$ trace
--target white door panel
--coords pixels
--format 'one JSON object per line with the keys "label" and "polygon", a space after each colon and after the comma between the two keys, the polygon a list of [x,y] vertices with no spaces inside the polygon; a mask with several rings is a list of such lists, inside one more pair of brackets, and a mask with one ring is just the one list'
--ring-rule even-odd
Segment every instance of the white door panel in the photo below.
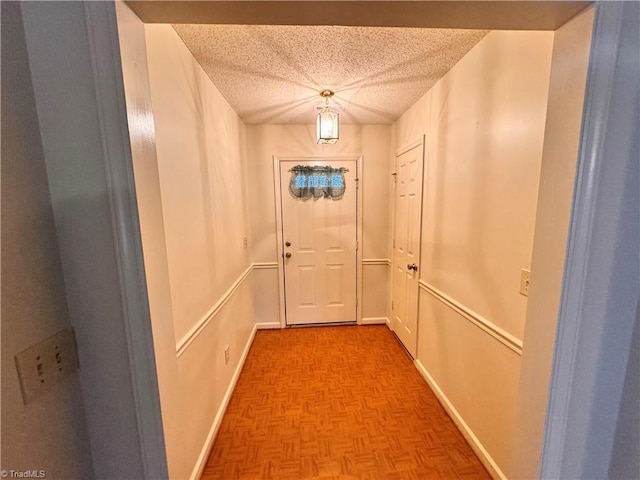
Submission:
{"label": "white door panel", "polygon": [[423,142],[413,148],[396,157],[396,175],[393,258],[392,301],[392,328],[409,353],[415,358],[417,354],[417,336],[418,276],[417,269],[420,264],[420,245],[421,223],[423,155]]}
{"label": "white door panel", "polygon": [[[286,324],[293,325],[320,323],[356,322],[356,200],[355,161],[302,162],[282,162],[280,174],[282,215],[282,249],[284,265]],[[340,200],[325,198],[302,200],[293,197],[289,192],[290,168],[295,165],[329,165],[336,168],[344,167],[350,171],[345,172],[346,191]]]}

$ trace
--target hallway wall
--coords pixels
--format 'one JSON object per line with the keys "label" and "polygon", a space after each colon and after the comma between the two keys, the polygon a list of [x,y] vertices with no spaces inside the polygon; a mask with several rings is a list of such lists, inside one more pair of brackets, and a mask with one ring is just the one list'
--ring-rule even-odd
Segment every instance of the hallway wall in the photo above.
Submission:
{"label": "hallway wall", "polygon": [[158,168],[164,220],[169,276],[171,285],[173,314],[177,340],[182,341],[211,307],[211,298],[220,298],[250,264],[249,249],[244,247],[243,237],[249,235],[249,217],[245,207],[246,151],[245,126],[204,72],[170,25],[146,25],[147,52],[158,158]]}
{"label": "hallway wall", "polygon": [[[248,125],[247,129],[251,219],[253,261],[265,266],[256,282],[256,314],[258,322],[274,322],[279,320],[277,263],[279,250],[276,240],[276,220],[273,163],[273,156],[282,157],[355,157],[364,156],[361,183],[363,190],[363,237],[361,247],[363,251],[363,321],[384,322],[387,317],[387,298],[389,245],[388,241],[389,209],[388,199],[391,178],[388,163],[390,143],[390,125],[353,125],[341,124],[340,129],[340,140],[334,145],[317,145],[315,125]],[[315,118],[312,111],[309,118]]]}
{"label": "hallway wall", "polygon": [[542,153],[553,38],[553,32],[492,31],[393,125],[393,147],[395,151],[426,134],[417,367],[448,405],[453,415],[473,437],[472,442],[490,461],[489,467],[500,476],[508,463],[517,396],[527,298],[519,294],[520,268],[530,269]]}
{"label": "hallway wall", "polygon": [[543,154],[532,263],[532,281],[527,309],[527,320],[523,339],[525,343],[521,362],[512,457],[508,473],[510,478],[529,478],[539,475],[543,447],[545,424],[550,395],[549,388],[557,334],[568,242],[570,220],[574,199],[574,189],[580,147],[587,74],[589,63],[594,15],[594,8],[588,8],[555,31]]}
{"label": "hallway wall", "polygon": [[[117,12],[134,167],[160,391],[170,478],[196,478],[203,466],[243,360],[255,332],[252,289],[252,269],[249,242],[250,229],[246,197],[246,127],[203,71],[170,25],[144,25],[124,3],[117,2]],[[229,362],[225,362],[225,346],[230,348]]]}

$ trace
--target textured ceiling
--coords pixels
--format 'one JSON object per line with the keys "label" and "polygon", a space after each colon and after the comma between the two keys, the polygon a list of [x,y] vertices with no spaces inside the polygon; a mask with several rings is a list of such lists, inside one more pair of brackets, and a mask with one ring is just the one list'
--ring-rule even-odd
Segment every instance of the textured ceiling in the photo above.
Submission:
{"label": "textured ceiling", "polygon": [[379,27],[228,25],[206,25],[182,24],[173,26],[211,79],[246,124],[306,124],[315,122],[316,114],[314,107],[321,104],[320,90],[331,89],[336,93],[330,104],[337,106],[343,123],[368,124],[392,123],[431,87],[486,34],[486,30],[465,30]]}

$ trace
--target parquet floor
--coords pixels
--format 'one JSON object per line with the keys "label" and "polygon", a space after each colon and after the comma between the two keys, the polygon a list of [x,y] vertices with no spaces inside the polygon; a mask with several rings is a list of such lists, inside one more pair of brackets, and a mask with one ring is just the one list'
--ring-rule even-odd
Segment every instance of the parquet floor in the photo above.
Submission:
{"label": "parquet floor", "polygon": [[201,480],[225,479],[489,479],[489,475],[417,371],[406,353],[386,326],[341,326],[259,331],[250,350]]}

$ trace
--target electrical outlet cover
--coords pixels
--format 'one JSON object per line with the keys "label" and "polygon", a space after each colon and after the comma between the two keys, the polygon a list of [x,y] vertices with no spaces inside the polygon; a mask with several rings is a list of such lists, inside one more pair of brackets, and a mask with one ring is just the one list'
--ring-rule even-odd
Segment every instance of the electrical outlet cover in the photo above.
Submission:
{"label": "electrical outlet cover", "polygon": [[54,385],[79,368],[76,342],[73,329],[67,328],[14,356],[25,404],[47,391]]}

